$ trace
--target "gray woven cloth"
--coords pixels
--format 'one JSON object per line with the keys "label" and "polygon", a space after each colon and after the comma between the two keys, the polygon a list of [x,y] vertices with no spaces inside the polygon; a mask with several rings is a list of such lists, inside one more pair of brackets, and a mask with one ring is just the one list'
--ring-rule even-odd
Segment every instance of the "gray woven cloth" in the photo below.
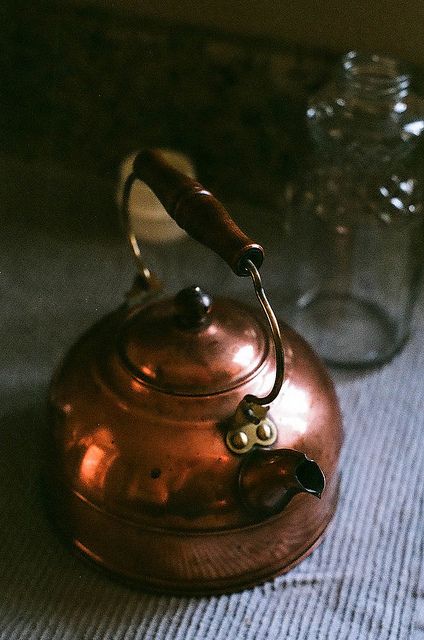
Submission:
{"label": "gray woven cloth", "polygon": [[[259,640],[268,639],[307,640],[424,640],[424,340],[423,299],[417,305],[413,335],[403,351],[388,366],[366,374],[335,377],[343,412],[346,436],[342,458],[342,492],[336,516],[320,548],[284,577],[238,594],[200,599],[152,596],[126,588],[81,561],[65,548],[52,530],[44,510],[40,491],[41,437],[45,425],[44,412],[46,389],[53,368],[74,339],[99,317],[119,304],[131,280],[132,265],[126,249],[110,219],[111,199],[103,185],[19,163],[3,162],[0,186],[3,211],[0,238],[1,344],[0,355],[0,638],[6,640],[100,639]],[[244,296],[246,285],[235,283],[222,267],[192,245],[185,245],[183,258],[174,247],[161,253],[159,268],[173,289],[197,275],[202,282]],[[211,264],[200,265],[201,260],[212,260]]]}

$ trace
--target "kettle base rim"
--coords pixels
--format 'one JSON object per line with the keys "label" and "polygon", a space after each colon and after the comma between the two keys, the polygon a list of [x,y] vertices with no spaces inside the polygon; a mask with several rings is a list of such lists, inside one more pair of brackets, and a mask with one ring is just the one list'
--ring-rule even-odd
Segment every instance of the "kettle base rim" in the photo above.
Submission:
{"label": "kettle base rim", "polygon": [[[311,554],[320,545],[324,538],[336,512],[340,490],[340,472],[334,479],[331,495],[324,517],[307,541],[300,544],[297,550],[288,557],[276,557],[273,563],[264,567],[262,562],[258,562],[256,568],[239,575],[235,574],[213,578],[207,575],[210,568],[205,566],[205,574],[201,579],[195,578],[183,579],[177,576],[164,578],[157,575],[148,577],[140,572],[131,573],[121,567],[113,566],[113,562],[110,557],[103,558],[88,547],[78,539],[78,535],[69,536],[69,524],[63,518],[63,512],[59,515],[57,509],[59,503],[55,500],[51,501],[48,496],[50,492],[47,485],[47,508],[49,519],[54,523],[55,529],[66,546],[71,548],[75,555],[101,574],[111,577],[115,581],[137,591],[161,595],[171,595],[181,597],[199,597],[229,594],[243,591],[265,583],[289,572]],[[235,537],[239,529],[227,530],[230,538]],[[275,524],[275,517],[261,524],[263,529],[270,522]],[[216,537],[212,534],[203,534],[203,537]],[[254,527],[261,530],[261,525]],[[252,544],[257,546],[257,539]],[[176,539],[183,537],[177,534]],[[73,534],[77,533],[74,528]]]}

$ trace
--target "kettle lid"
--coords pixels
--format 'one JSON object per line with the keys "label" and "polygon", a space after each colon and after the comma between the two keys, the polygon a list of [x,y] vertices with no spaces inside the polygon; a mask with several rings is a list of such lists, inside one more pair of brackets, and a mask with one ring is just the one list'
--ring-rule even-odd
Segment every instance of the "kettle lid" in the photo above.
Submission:
{"label": "kettle lid", "polygon": [[269,341],[267,333],[252,309],[233,300],[217,298],[212,302],[211,298],[196,286],[181,291],[173,300],[166,299],[146,306],[136,308],[123,324],[118,334],[118,351],[122,361],[133,377],[164,392],[180,395],[203,396],[230,390],[244,382],[254,375],[265,361],[269,352]]}

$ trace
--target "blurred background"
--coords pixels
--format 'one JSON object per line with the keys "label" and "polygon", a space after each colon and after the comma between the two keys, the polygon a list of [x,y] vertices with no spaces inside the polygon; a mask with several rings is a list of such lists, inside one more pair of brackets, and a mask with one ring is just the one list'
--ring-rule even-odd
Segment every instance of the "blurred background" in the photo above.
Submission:
{"label": "blurred background", "polygon": [[179,149],[194,159],[200,178],[223,199],[241,196],[264,205],[278,203],[284,181],[298,170],[308,143],[304,125],[305,99],[327,79],[336,59],[349,48],[390,53],[405,59],[411,65],[416,85],[420,84],[418,69],[424,62],[424,43],[420,26],[424,23],[424,5],[416,0],[399,3],[394,0],[316,3],[311,0],[248,2],[239,0],[198,3],[188,0],[143,0],[69,0],[65,2],[7,2],[2,3],[2,49],[0,67],[3,80],[1,133],[3,153],[24,160],[42,159],[46,164],[114,180],[119,163],[127,153],[145,144]]}

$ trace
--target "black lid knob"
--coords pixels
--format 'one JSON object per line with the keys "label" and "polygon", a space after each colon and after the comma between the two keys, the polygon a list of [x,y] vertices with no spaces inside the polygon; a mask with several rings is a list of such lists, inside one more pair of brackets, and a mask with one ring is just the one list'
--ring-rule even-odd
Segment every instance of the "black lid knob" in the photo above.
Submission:
{"label": "black lid knob", "polygon": [[176,320],[179,326],[185,329],[195,329],[199,328],[207,323],[208,318],[212,305],[212,299],[210,295],[205,292],[198,286],[191,286],[180,291],[175,298]]}

